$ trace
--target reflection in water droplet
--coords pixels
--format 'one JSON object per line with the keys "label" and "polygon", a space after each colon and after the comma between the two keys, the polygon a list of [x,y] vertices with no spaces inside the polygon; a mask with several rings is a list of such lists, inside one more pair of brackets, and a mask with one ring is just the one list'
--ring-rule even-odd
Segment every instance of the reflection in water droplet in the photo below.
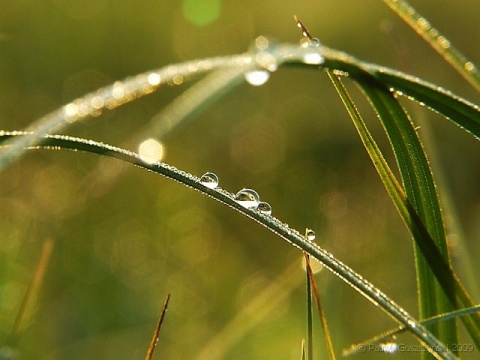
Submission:
{"label": "reflection in water droplet", "polygon": [[254,71],[249,71],[244,74],[246,81],[250,84],[254,86],[259,86],[265,84],[268,80],[270,76],[269,72],[265,70],[252,70]]}
{"label": "reflection in water droplet", "polygon": [[266,202],[260,202],[258,205],[257,210],[262,213],[266,215],[271,215],[272,213],[272,209],[270,205]]}
{"label": "reflection in water droplet", "polygon": [[315,240],[316,236],[316,235],[314,231],[310,229],[306,229],[306,237],[308,241],[313,242]]}
{"label": "reflection in water droplet", "polygon": [[258,193],[251,189],[247,189],[245,188],[241,190],[235,195],[235,201],[241,205],[246,208],[257,208],[260,202],[260,198],[258,194]]}
{"label": "reflection in water droplet", "polygon": [[217,175],[211,172],[206,172],[208,173],[203,174],[201,178],[200,179],[200,183],[205,186],[211,189],[215,189],[217,186],[218,188],[219,180],[217,176]]}

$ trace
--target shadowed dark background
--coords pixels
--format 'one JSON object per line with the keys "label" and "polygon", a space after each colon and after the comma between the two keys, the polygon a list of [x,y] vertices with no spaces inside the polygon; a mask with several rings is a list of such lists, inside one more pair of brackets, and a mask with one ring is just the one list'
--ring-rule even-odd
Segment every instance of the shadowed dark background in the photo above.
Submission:
{"label": "shadowed dark background", "polygon": [[[167,292],[173,294],[156,353],[157,359],[300,359],[301,339],[305,337],[305,288],[300,253],[255,223],[189,189],[148,172],[111,160],[87,154],[58,151],[32,151],[0,175],[0,346],[12,328],[44,242],[52,238],[56,245],[32,315],[25,325],[17,348],[22,359],[143,359]],[[403,70],[447,88],[478,104],[478,94],[406,25],[380,1],[239,1],[227,0],[123,1],[1,0],[0,7],[0,130],[21,130],[45,114],[90,91],[137,73],[184,61],[245,52],[257,35],[269,36],[279,42],[298,42],[301,35],[292,18],[295,13],[322,43],[371,62]],[[198,176],[210,170],[220,177],[220,186],[234,193],[242,187],[253,187],[273,208],[273,214],[296,229],[314,228],[319,243],[368,279],[416,316],[416,287],[411,240],[385,192],[337,95],[323,72],[282,67],[260,88],[243,83],[165,138],[165,162]],[[402,100],[421,131],[441,194],[454,264],[475,300],[480,295],[473,276],[478,273],[480,196],[478,189],[480,169],[478,141],[433,112]],[[326,270],[316,276],[337,351],[394,326],[387,316]],[[82,121],[64,130],[65,134],[79,136],[136,150],[134,134],[193,83],[188,82],[181,86],[163,86],[155,93],[93,119]],[[480,62],[478,1],[411,0],[411,4],[475,63]],[[388,145],[375,116],[354,86],[350,86],[364,116],[393,165]],[[381,359],[388,355],[370,352],[357,358]],[[323,352],[321,333],[317,326],[315,348]],[[412,359],[412,353],[399,353],[396,359]],[[408,335],[399,341],[415,343]]]}

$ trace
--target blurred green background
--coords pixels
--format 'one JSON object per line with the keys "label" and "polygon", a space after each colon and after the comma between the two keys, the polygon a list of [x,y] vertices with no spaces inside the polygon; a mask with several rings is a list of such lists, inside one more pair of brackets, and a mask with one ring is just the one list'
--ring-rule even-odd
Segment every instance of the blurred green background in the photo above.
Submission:
{"label": "blurred green background", "polygon": [[[301,253],[255,223],[189,189],[155,175],[115,161],[81,153],[32,151],[0,175],[0,346],[10,333],[45,240],[54,239],[55,247],[34,311],[23,329],[17,349],[22,359],[143,359],[167,292],[173,294],[154,359],[300,359],[301,340],[305,335],[305,300]],[[403,70],[443,86],[478,104],[478,96],[451,68],[380,1],[276,1],[164,0],[160,1],[54,0],[1,0],[0,5],[0,129],[20,130],[45,114],[90,91],[137,73],[183,61],[245,52],[257,35],[267,35],[281,42],[298,42],[301,36],[292,18],[295,13],[321,42],[365,60]],[[281,67],[263,87],[242,84],[165,139],[165,162],[197,175],[213,170],[220,178],[220,186],[234,193],[242,187],[253,187],[273,208],[274,215],[298,230],[314,228],[319,243],[371,281],[416,316],[416,290],[411,240],[380,183],[346,113],[324,73]],[[476,140],[444,119],[404,100],[425,142],[444,203],[453,262],[475,300],[480,296],[474,277],[479,272],[480,236],[479,148]],[[394,326],[394,322],[328,271],[321,271],[317,277],[337,351]],[[136,150],[137,140],[131,136],[192,84],[175,87],[166,86],[151,95],[96,118],[79,122],[63,132]],[[414,0],[410,2],[475,63],[480,61],[478,1]],[[351,86],[360,108],[383,148],[388,144],[376,120],[358,91]],[[390,355],[367,353],[357,358],[380,359]],[[319,329],[316,349],[324,351]],[[412,353],[400,353],[394,358],[411,359]],[[408,335],[399,341],[415,343]]]}

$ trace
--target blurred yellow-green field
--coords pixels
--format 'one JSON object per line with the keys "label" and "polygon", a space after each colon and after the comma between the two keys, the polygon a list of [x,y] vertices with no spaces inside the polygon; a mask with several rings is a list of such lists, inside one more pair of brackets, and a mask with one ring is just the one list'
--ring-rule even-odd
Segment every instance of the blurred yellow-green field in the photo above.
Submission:
{"label": "blurred yellow-green field", "polygon": [[[184,186],[114,160],[75,151],[31,151],[0,174],[0,348],[10,335],[45,242],[51,239],[55,245],[35,304],[22,324],[16,349],[20,359],[143,359],[167,293],[172,298],[153,359],[300,359],[301,340],[306,336],[305,309],[305,282],[301,253],[256,223]],[[264,35],[281,42],[297,43],[302,36],[292,17],[295,13],[323,44],[372,62],[401,70],[438,84],[477,104],[479,96],[446,62],[380,1],[164,0],[160,1],[54,0],[0,1],[0,130],[22,130],[45,114],[93,90],[141,72],[185,61],[245,52],[257,36]],[[280,67],[262,87],[242,83],[163,139],[164,162],[199,176],[210,170],[219,176],[221,187],[233,193],[244,187],[255,189],[273,207],[273,215],[300,231],[314,228],[317,242],[376,285],[416,317],[417,302],[412,241],[384,189],[339,99],[324,72]],[[453,265],[474,298],[478,302],[480,215],[480,154],[478,141],[445,119],[404,99],[426,148],[441,197]],[[322,271],[316,275],[337,351],[395,326],[392,320],[331,273]],[[139,130],[147,128],[152,118],[193,84],[189,81],[179,86],[164,86],[153,94],[65,129],[63,133],[137,150]],[[411,4],[474,62],[479,63],[480,5],[475,0],[411,0]],[[388,142],[372,110],[356,88],[349,85],[368,124],[394,166]],[[317,359],[326,358],[320,327],[315,326]],[[392,355],[371,351],[356,358],[381,359]],[[419,354],[399,351],[395,359],[419,358]],[[412,336],[401,336],[399,343],[414,344]],[[471,342],[460,330],[462,343]],[[475,354],[464,353],[463,359],[474,358]]]}

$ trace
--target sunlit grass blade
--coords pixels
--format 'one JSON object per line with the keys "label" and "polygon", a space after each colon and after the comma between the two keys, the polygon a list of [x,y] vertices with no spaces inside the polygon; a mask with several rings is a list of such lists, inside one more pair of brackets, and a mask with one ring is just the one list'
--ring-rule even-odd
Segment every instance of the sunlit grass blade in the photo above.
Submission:
{"label": "sunlit grass blade", "polygon": [[38,260],[30,283],[19,310],[11,332],[6,341],[6,347],[15,348],[22,332],[31,317],[41,289],[48,265],[51,259],[52,252],[54,247],[54,243],[53,239],[46,239],[43,244],[40,256]]}
{"label": "sunlit grass blade", "polygon": [[145,360],[151,360],[154,352],[156,348],[158,341],[161,328],[167,311],[170,298],[170,294],[168,294],[165,300],[161,314],[155,329],[148,349],[146,355]]}
{"label": "sunlit grass blade", "polygon": [[[423,249],[425,242],[429,242],[428,238],[418,233],[412,233],[417,247],[416,259],[419,295],[419,300],[421,304],[421,317],[429,317],[460,308],[470,307],[474,305],[461,284],[449,266],[447,247],[439,203],[429,166],[424,152],[412,123],[401,106],[388,90],[381,85],[365,82],[360,85],[376,110],[388,135],[395,153],[405,189],[408,198],[434,242],[442,257],[444,265],[437,261],[437,266],[430,258],[433,254]],[[475,342],[480,345],[480,317],[476,315],[461,318]],[[438,325],[440,335],[443,331],[446,336],[455,329],[452,324],[442,323]],[[435,267],[446,267],[445,276],[442,280],[436,276],[443,291],[440,290],[433,277],[441,272]]]}
{"label": "sunlit grass blade", "polygon": [[0,152],[0,171],[8,166],[22,155],[26,148],[34,146],[44,139],[45,135],[57,132],[74,123],[86,118],[99,116],[103,111],[114,109],[154,92],[163,85],[181,85],[188,79],[220,68],[233,67],[247,69],[251,65],[251,54],[237,55],[196,60],[164,67],[126,78],[87,94],[69,103],[33,122],[26,130],[27,135],[20,138],[16,138],[8,148]]}
{"label": "sunlit grass blade", "polygon": [[400,76],[398,72],[386,71],[374,72],[374,77],[388,87],[400,94],[405,95],[410,98],[444,116],[472,134],[478,139],[480,139],[480,109],[475,105],[441,88],[412,76],[407,76],[403,74]]}
{"label": "sunlit grass blade", "polygon": [[461,53],[458,49],[453,46],[447,38],[440,33],[437,29],[433,27],[427,19],[422,16],[411,6],[405,0],[382,0],[388,6],[401,18],[419,35],[431,46],[453,67],[478,91],[480,91],[480,73],[477,67]]}
{"label": "sunlit grass blade", "polygon": [[[449,260],[443,221],[438,198],[432,176],[425,153],[412,123],[403,109],[387,88],[364,82],[359,84],[375,109],[390,141],[402,179],[403,184],[407,197],[435,243],[445,262],[449,264]],[[415,254],[420,317],[422,319],[453,310],[457,304],[450,299],[455,299],[453,278],[444,279],[443,289],[446,293],[442,293],[433,273],[419,248],[415,247]],[[455,322],[438,324],[433,330],[436,335],[446,343],[457,343]],[[421,237],[415,240],[416,244],[424,239]]]}
{"label": "sunlit grass blade", "polygon": [[311,283],[311,287],[313,290],[313,295],[315,299],[316,306],[319,313],[319,315],[325,342],[328,354],[330,360],[336,360],[334,349],[333,342],[331,337],[327,319],[323,306],[321,304],[320,297],[317,285],[315,279],[313,271],[311,267],[310,260],[308,255],[304,253],[306,266],[307,278]]}
{"label": "sunlit grass blade", "polygon": [[305,55],[301,50],[293,47],[283,49],[286,59],[285,64],[292,66],[304,66],[316,69],[322,68],[336,70],[347,74],[359,82],[370,81],[371,77],[379,80],[384,86],[417,102],[444,116],[476,137],[480,140],[480,110],[478,106],[436,85],[400,71],[362,61],[344,52],[322,46],[317,49],[324,61],[320,66],[308,64],[304,59]]}
{"label": "sunlit grass blade", "polygon": [[[393,174],[365,124],[343,84],[340,81],[330,70],[328,74],[344,104],[376,169],[385,187],[400,215],[429,264],[440,284],[446,288],[448,295],[453,297],[449,299],[453,304],[458,299],[459,304],[463,307],[469,307],[474,305],[466,294],[457,278],[435,244],[415,210],[408,200],[402,188]],[[477,319],[468,319],[465,324],[469,330],[470,334],[477,344],[479,341],[479,333],[476,326]],[[453,281],[455,293],[450,290]]]}
{"label": "sunlit grass blade", "polygon": [[152,137],[163,140],[169,134],[192,116],[197,114],[211,103],[240,83],[244,80],[244,68],[240,66],[217,70],[213,72],[193,85],[153,118],[140,133],[140,135],[135,137],[141,138]]}
{"label": "sunlit grass blade", "polygon": [[[301,234],[276,218],[253,209],[247,208],[235,201],[234,194],[220,188],[210,188],[202,184],[198,177],[182,171],[164,163],[146,163],[135,153],[109,145],[99,143],[94,141],[58,135],[49,135],[44,137],[42,144],[33,148],[78,150],[111,157],[153,172],[192,188],[214,199],[262,225],[289,243],[304,251],[316,259],[326,268],[353,288],[400,324],[405,326],[426,348],[430,352],[438,359],[450,360],[458,359],[449,349],[411,315],[365,278],[337,259],[333,255],[316,244],[309,241]],[[22,132],[0,132],[0,145],[6,140],[12,137],[25,136]]]}
{"label": "sunlit grass blade", "polygon": [[301,360],[306,360],[305,342],[304,338],[302,341],[301,348]]}
{"label": "sunlit grass blade", "polygon": [[[369,348],[370,345],[377,344],[385,341],[393,337],[406,331],[405,327],[401,326],[387,331],[383,333],[371,338],[356,344],[351,345],[350,347],[342,351],[342,355],[345,357],[353,355],[363,351],[363,349]],[[480,312],[480,304],[472,307],[454,311],[429,318],[421,321],[422,324],[426,326],[432,324],[457,318],[475,313]],[[474,344],[469,344],[469,351],[474,351]]]}

